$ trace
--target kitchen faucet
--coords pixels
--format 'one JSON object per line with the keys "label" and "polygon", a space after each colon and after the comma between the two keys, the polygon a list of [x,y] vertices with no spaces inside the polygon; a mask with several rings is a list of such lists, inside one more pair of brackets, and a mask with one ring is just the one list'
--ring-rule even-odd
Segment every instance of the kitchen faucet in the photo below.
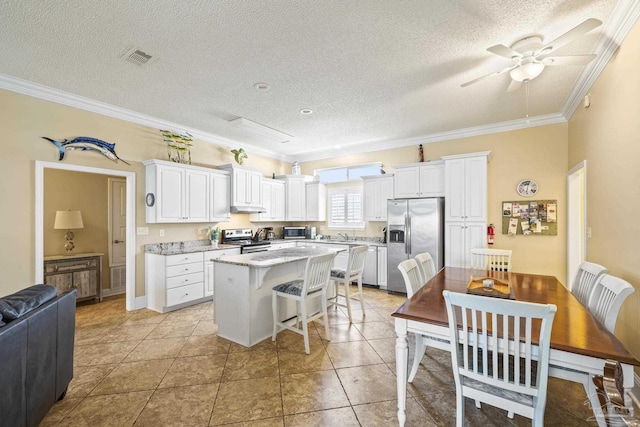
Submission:
{"label": "kitchen faucet", "polygon": [[338,235],[338,236],[342,237],[345,241],[348,241],[348,235],[349,234],[345,233],[344,234],[339,232]]}

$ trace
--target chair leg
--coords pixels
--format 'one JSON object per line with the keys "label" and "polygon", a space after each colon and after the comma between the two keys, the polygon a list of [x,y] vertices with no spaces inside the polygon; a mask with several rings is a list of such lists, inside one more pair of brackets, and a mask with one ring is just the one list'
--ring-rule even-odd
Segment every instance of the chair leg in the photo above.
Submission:
{"label": "chair leg", "polygon": [[358,289],[359,297],[361,305],[362,313],[364,317],[365,315],[365,309],[363,296],[362,281],[362,276],[360,276],[358,280]]}
{"label": "chair leg", "polygon": [[514,412],[512,411],[508,411],[508,414],[507,415],[509,419],[513,419],[514,417]]}
{"label": "chair leg", "polygon": [[307,314],[307,310],[306,303],[303,299],[300,303],[302,316],[302,326],[303,334],[305,349],[306,354],[310,354],[309,337],[308,331]]}
{"label": "chair leg", "polygon": [[345,290],[345,296],[348,314],[349,319],[350,323],[353,323],[352,319],[352,315],[350,299],[350,283],[346,279],[343,283]]}
{"label": "chair leg", "polygon": [[278,297],[275,291],[272,294],[272,301],[273,323],[273,328],[272,341],[276,341],[277,331],[278,303],[277,299]]}
{"label": "chair leg", "polygon": [[462,387],[456,387],[456,427],[464,427],[464,407],[465,409],[464,400],[465,398],[462,393]]}
{"label": "chair leg", "polygon": [[414,360],[408,380],[409,383],[412,383],[416,375],[421,361],[426,351],[426,345],[423,336],[419,334],[416,334],[416,345],[415,349]]}
{"label": "chair leg", "polygon": [[327,308],[327,303],[326,294],[325,294],[322,299],[322,307],[324,316],[324,320],[325,338],[327,341],[331,341],[329,326]]}

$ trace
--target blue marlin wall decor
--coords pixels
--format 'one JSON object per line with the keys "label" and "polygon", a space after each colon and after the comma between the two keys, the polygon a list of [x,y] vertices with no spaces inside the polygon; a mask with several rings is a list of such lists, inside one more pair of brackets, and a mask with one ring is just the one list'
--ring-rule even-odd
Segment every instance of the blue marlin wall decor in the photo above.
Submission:
{"label": "blue marlin wall decor", "polygon": [[61,142],[45,137],[42,138],[51,142],[59,148],[59,161],[63,160],[66,150],[70,150],[79,149],[84,151],[89,150],[97,151],[106,157],[116,162],[120,160],[129,166],[129,163],[118,157],[115,151],[115,143],[110,143],[94,138],[81,136],[70,140],[65,139]]}

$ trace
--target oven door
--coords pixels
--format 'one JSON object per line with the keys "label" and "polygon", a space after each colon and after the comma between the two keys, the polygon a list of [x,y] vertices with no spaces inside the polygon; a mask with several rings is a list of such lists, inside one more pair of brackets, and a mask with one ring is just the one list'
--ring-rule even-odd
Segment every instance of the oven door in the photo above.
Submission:
{"label": "oven door", "polygon": [[241,246],[241,254],[254,253],[259,252],[263,252],[268,251],[270,246],[270,242],[263,242],[259,243],[247,244]]}

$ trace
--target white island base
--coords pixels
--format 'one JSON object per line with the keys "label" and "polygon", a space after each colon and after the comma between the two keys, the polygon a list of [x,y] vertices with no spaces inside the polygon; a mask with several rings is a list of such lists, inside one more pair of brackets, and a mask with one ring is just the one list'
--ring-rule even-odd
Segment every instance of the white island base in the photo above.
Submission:
{"label": "white island base", "polygon": [[[273,328],[272,299],[272,288],[279,284],[289,281],[303,278],[308,257],[337,251],[333,249],[307,248],[286,248],[272,251],[226,257],[215,261],[214,321],[218,326],[218,336],[247,347],[251,347],[272,336]],[[297,314],[294,301],[279,304],[279,320],[291,319]],[[320,310],[320,303],[317,299],[309,307],[309,312],[313,313]],[[333,296],[333,288],[329,287],[328,296]]]}

